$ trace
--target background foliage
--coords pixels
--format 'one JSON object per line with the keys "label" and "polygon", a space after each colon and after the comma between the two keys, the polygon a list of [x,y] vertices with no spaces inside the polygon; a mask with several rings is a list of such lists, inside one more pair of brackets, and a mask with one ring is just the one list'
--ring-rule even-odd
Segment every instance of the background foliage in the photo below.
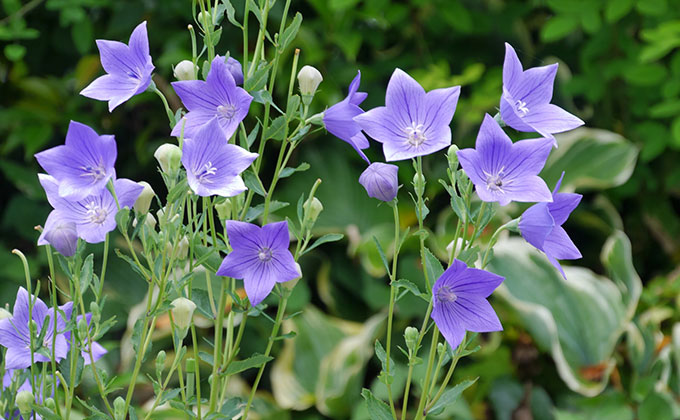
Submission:
{"label": "background foliage", "polygon": [[[566,227],[584,257],[563,282],[540,257],[513,244],[499,249],[495,267],[509,279],[494,301],[507,331],[481,338],[482,350],[457,369],[457,381],[479,377],[440,417],[480,418],[633,419],[673,419],[680,415],[677,401],[680,389],[680,271],[680,187],[680,4],[675,0],[408,0],[295,0],[290,10],[302,12],[305,20],[294,45],[302,49],[301,62],[319,67],[325,79],[315,101],[316,111],[341,99],[357,69],[362,70],[362,90],[370,93],[364,109],[382,104],[386,82],[396,66],[408,71],[427,89],[462,84],[462,96],[452,125],[454,142],[463,148],[472,145],[484,112],[495,113],[500,93],[504,41],[513,44],[526,67],[560,62],[554,100],[586,121],[587,128],[565,136],[543,175],[550,185],[566,170],[565,186],[586,195]],[[8,252],[15,247],[30,253],[34,276],[45,276],[45,255],[34,247],[38,236],[33,227],[44,222],[49,209],[35,174],[40,170],[32,154],[62,142],[69,120],[81,121],[117,137],[119,148],[118,171],[127,177],[150,182],[159,192],[162,184],[151,154],[169,135],[166,118],[154,95],[140,95],[110,115],[104,105],[76,94],[101,72],[94,39],[125,39],[136,24],[147,19],[158,87],[170,95],[173,109],[180,105],[171,93],[172,65],[190,56],[187,24],[192,21],[187,0],[2,0],[0,19],[0,174],[0,302],[10,302],[23,279],[19,261]],[[317,193],[325,208],[316,227],[323,232],[344,232],[349,240],[317,249],[303,267],[308,282],[298,285],[289,308],[305,312],[285,326],[298,335],[280,346],[258,409],[270,408],[272,418],[367,418],[359,392],[364,386],[381,396],[381,386],[365,382],[379,370],[372,342],[384,332],[382,315],[389,291],[373,236],[390,250],[390,215],[387,206],[377,207],[356,182],[364,165],[345,144],[320,131],[293,159],[311,164],[311,170],[283,185],[282,199],[292,202],[319,177],[325,180]],[[145,286],[114,257],[110,260],[107,311],[120,319],[103,344],[111,351],[104,361],[123,383],[130,355],[128,319],[142,300]],[[448,197],[435,178],[445,174],[444,155],[426,159],[430,204],[430,248],[442,259],[453,229]],[[425,303],[410,295],[400,301],[395,340],[400,344],[400,332],[424,312]],[[416,245],[408,243],[399,268],[400,277],[420,281]],[[260,327],[247,330],[245,354],[263,349],[269,325],[260,317]],[[241,56],[240,32],[233,28],[223,33],[216,51]],[[167,325],[159,330],[154,347],[170,347]],[[405,226],[416,221],[405,195],[402,216]],[[401,183],[409,184],[413,171],[407,163],[400,168]],[[141,386],[136,399],[142,405],[153,392]],[[375,144],[367,155],[380,161],[381,151]],[[283,4],[277,4],[272,15],[276,21]],[[238,19],[243,1],[234,0]],[[508,208],[507,215],[519,214],[520,208]]]}

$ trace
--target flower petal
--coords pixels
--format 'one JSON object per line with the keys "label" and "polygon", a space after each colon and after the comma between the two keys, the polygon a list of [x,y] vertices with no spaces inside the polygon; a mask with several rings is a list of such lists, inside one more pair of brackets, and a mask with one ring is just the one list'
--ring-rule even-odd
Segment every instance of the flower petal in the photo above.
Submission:
{"label": "flower petal", "polygon": [[548,209],[548,203],[538,203],[528,208],[521,216],[519,224],[519,229],[522,236],[526,241],[538,249],[543,250],[544,243],[546,239],[555,226],[555,222]]}
{"label": "flower petal", "polygon": [[260,247],[261,228],[253,224],[238,221],[228,220],[226,223],[226,227],[228,238],[232,248],[245,248],[257,251]]}
{"label": "flower petal", "polygon": [[455,314],[455,318],[461,320],[463,327],[467,330],[475,332],[483,332],[502,331],[503,329],[499,319],[489,302],[483,297],[467,295],[463,295],[457,297],[456,301],[448,305],[451,311]]}
{"label": "flower petal", "polygon": [[582,257],[580,252],[570,238],[565,230],[560,226],[555,226],[550,234],[546,239],[544,245],[544,249],[545,253],[559,260],[567,259],[569,260],[578,259]]}
{"label": "flower petal", "polygon": [[267,247],[273,250],[288,250],[290,242],[290,236],[287,221],[280,221],[282,222],[270,223],[262,227],[262,246]]}
{"label": "flower petal", "polygon": [[543,138],[538,139],[533,139],[521,140],[513,144],[510,150],[502,160],[502,164],[507,179],[510,180],[521,177],[536,175],[542,170],[551,151],[554,143],[549,139]]}
{"label": "flower petal", "polygon": [[465,333],[465,330],[460,321],[451,309],[452,304],[442,304],[437,302],[433,308],[431,315],[431,317],[452,349],[456,349],[462,341]]}
{"label": "flower petal", "polygon": [[216,273],[221,276],[225,276],[240,279],[247,277],[252,270],[255,264],[260,263],[257,255],[257,251],[246,249],[236,249],[227,255],[224,259]]}
{"label": "flower petal", "polygon": [[505,55],[503,69],[503,86],[510,92],[515,91],[514,87],[520,82],[523,71],[522,65],[513,47],[509,43],[505,43],[506,50]]}
{"label": "flower petal", "polygon": [[109,112],[112,112],[115,108],[128,100],[138,92],[140,85],[139,80],[114,74],[107,74],[97,78],[80,92],[81,95],[92,99],[104,101],[108,101],[108,106]]}
{"label": "flower petal", "polygon": [[244,285],[246,293],[252,306],[256,306],[269,295],[275,285],[277,277],[277,273],[273,270],[270,269],[270,264],[260,262],[254,266],[254,270],[244,279]]}
{"label": "flower petal", "polygon": [[559,107],[552,104],[546,104],[531,110],[524,118],[524,122],[532,127],[536,131],[542,135],[547,137],[551,134],[565,132],[585,124],[582,120]]}

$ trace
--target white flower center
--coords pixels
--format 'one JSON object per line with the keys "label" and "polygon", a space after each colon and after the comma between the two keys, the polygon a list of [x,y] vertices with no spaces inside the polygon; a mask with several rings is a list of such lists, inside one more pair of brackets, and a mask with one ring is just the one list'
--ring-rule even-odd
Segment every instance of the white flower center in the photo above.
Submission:
{"label": "white flower center", "polygon": [[107,211],[95,202],[90,202],[85,206],[87,210],[87,215],[91,223],[99,224],[103,224],[106,220],[108,215]]}
{"label": "white flower center", "polygon": [[525,116],[529,113],[529,109],[526,107],[527,103],[521,100],[517,100],[515,104],[515,107],[517,111],[520,115],[521,117]]}
{"label": "white flower center", "polygon": [[217,172],[217,168],[213,166],[211,161],[208,161],[199,171],[195,173],[195,175],[200,183],[211,183],[210,177],[214,176]]}
{"label": "white flower center", "polygon": [[446,302],[451,303],[456,301],[457,299],[457,295],[453,292],[449,286],[443,286],[438,289],[436,296],[437,298],[440,302]]}
{"label": "white flower center", "polygon": [[217,111],[220,117],[224,118],[228,120],[229,120],[233,119],[236,113],[237,109],[234,105],[230,104],[225,104],[227,105],[221,105],[217,107]]}
{"label": "white flower center", "polygon": [[504,180],[503,177],[504,166],[496,173],[492,173],[484,172],[487,178],[486,180],[487,186],[487,190],[504,193],[503,187],[509,185],[512,181]]}
{"label": "white flower center", "polygon": [[81,176],[90,177],[92,178],[92,182],[95,183],[106,177],[106,171],[102,164],[98,165],[100,166],[95,166],[87,165],[80,167],[85,173],[81,174]]}
{"label": "white flower center", "polygon": [[261,262],[269,262],[272,258],[272,252],[270,248],[264,247],[259,249],[258,253],[258,257]]}
{"label": "white flower center", "polygon": [[414,122],[412,122],[411,126],[404,128],[403,131],[407,137],[407,141],[411,146],[416,147],[424,143],[427,139],[424,133],[424,128],[423,124],[417,124]]}

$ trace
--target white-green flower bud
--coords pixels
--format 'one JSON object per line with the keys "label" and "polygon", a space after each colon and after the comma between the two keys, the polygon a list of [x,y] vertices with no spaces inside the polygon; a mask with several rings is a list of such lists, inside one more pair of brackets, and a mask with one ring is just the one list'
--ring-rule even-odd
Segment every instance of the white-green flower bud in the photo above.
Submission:
{"label": "white-green flower bud", "polygon": [[404,334],[405,341],[407,347],[411,353],[415,353],[418,339],[419,336],[419,332],[417,328],[409,326],[405,329]]}
{"label": "white-green flower bud", "polygon": [[231,215],[232,205],[231,201],[232,200],[228,199],[220,203],[219,203],[214,206],[218,214],[219,219],[221,220],[225,220],[229,219]]}
{"label": "white-green flower bud", "polygon": [[416,173],[413,178],[413,184],[416,195],[419,197],[423,196],[426,182],[424,177],[422,174]]}
{"label": "white-green flower bud", "polygon": [[173,321],[178,328],[185,330],[191,325],[193,314],[196,307],[195,303],[188,299],[183,297],[179,297],[172,302],[173,309],[172,310]]}
{"label": "white-green flower bud", "polygon": [[141,181],[137,183],[144,188],[133,205],[134,209],[141,214],[145,214],[149,212],[150,205],[155,195],[154,191],[151,186],[151,185],[144,181]]}
{"label": "white-green flower bud", "polygon": [[442,355],[446,350],[446,344],[439,342],[437,345],[437,354],[440,358]]}
{"label": "white-green flower bud", "polygon": [[89,306],[91,314],[92,314],[91,321],[93,325],[97,325],[98,324],[100,320],[101,314],[100,308],[96,301],[92,301]]}
{"label": "white-green flower bud", "polygon": [[[147,213],[144,220],[144,224],[146,225],[149,230],[155,230],[155,229],[157,222],[155,217],[151,213]],[[136,228],[138,222],[137,218],[135,218],[132,224],[133,228]]]}
{"label": "white-green flower bud", "polygon": [[177,80],[184,81],[191,80],[195,80],[198,73],[199,67],[189,60],[183,60],[176,65],[173,70],[174,75]]}
{"label": "white-green flower bud", "polygon": [[114,416],[115,420],[123,420],[127,417],[126,414],[126,404],[124,399],[120,396],[118,396],[114,401]]}
{"label": "white-green flower bud", "polygon": [[304,104],[309,105],[320,83],[322,82],[323,78],[320,72],[315,68],[306,64],[298,73],[297,77],[302,98]]}
{"label": "white-green flower bud", "polygon": [[282,283],[282,286],[290,290],[291,290],[296,286],[298,282],[302,277],[302,273],[300,265],[296,262],[295,264],[296,270],[299,274],[300,275],[296,278],[286,282]]}
{"label": "white-green flower bud", "polygon": [[166,357],[166,352],[162,349],[157,355],[155,362],[156,372],[159,377],[163,371],[165,365]]}
{"label": "white-green flower bud", "polygon": [[303,206],[305,219],[309,221],[313,225],[316,221],[319,215],[324,209],[322,203],[316,197],[312,197],[311,200],[309,199],[306,200]]}
{"label": "white-green flower bud", "polygon": [[189,242],[187,236],[183,236],[178,245],[177,250],[177,259],[179,260],[183,260],[187,258],[188,256],[189,246]]}
{"label": "white-green flower bud", "polygon": [[56,404],[53,398],[49,397],[45,399],[44,402],[45,407],[52,411],[55,411],[56,409]]}
{"label": "white-green flower bud", "polygon": [[177,145],[165,143],[158,147],[154,154],[154,156],[158,162],[163,172],[170,175],[175,174],[178,169],[179,169],[182,156],[182,151]]}
{"label": "white-green flower bud", "polygon": [[34,395],[31,391],[25,390],[17,393],[15,400],[15,403],[21,414],[25,418],[29,418],[30,414],[32,411],[32,405],[35,401]]}
{"label": "white-green flower bud", "polygon": [[0,320],[8,318],[11,318],[13,315],[8,310],[4,308],[0,308]]}
{"label": "white-green flower bud", "polygon": [[79,336],[81,340],[85,340],[88,334],[88,325],[86,320],[85,317],[82,317],[77,324],[78,332]]}
{"label": "white-green flower bud", "polygon": [[452,144],[448,149],[447,153],[447,157],[449,166],[449,168],[453,171],[457,170],[459,162],[458,160],[457,153],[459,149],[455,144]]}

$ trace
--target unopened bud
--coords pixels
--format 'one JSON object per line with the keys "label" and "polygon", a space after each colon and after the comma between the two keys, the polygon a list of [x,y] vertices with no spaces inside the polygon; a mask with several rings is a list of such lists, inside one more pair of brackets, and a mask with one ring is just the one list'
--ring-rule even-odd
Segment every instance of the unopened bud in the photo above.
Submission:
{"label": "unopened bud", "polygon": [[79,335],[81,340],[85,340],[88,334],[88,325],[86,320],[84,316],[78,321],[77,326]]}
{"label": "unopened bud", "polygon": [[31,391],[25,390],[17,393],[15,400],[15,403],[21,414],[23,418],[28,418],[32,410],[32,405],[35,401],[34,395]]}
{"label": "unopened bud", "polygon": [[44,404],[46,407],[47,408],[52,411],[55,411],[56,407],[56,404],[53,398],[49,397],[44,400]]}
{"label": "unopened bud", "polygon": [[96,301],[92,301],[90,304],[90,311],[92,315],[91,320],[95,326],[98,324],[100,320],[101,314],[100,308]]}
{"label": "unopened bud", "polygon": [[231,216],[232,205],[231,200],[227,199],[227,200],[217,204],[214,206],[218,214],[219,219],[222,220],[226,220],[230,218]]}
{"label": "unopened bud", "polygon": [[173,70],[174,75],[179,81],[195,80],[199,69],[192,61],[188,60],[183,60],[176,65]]}
{"label": "unopened bud", "polygon": [[120,396],[118,396],[114,401],[114,416],[115,420],[124,420],[126,417],[126,404],[124,399]]}
{"label": "unopened bud", "polygon": [[417,197],[422,197],[424,193],[426,181],[423,175],[419,173],[416,173],[413,178],[413,184],[415,192]]}
{"label": "unopened bud", "polygon": [[447,154],[448,164],[450,169],[455,172],[457,170],[459,161],[458,160],[457,153],[459,149],[456,145],[451,145],[448,149]]}
{"label": "unopened bud", "polygon": [[320,83],[322,82],[323,78],[320,72],[315,68],[306,64],[299,72],[297,76],[300,90],[304,104],[309,105]]}
{"label": "unopened bud", "polygon": [[[147,213],[144,219],[144,223],[147,227],[150,230],[154,230],[156,226],[157,222],[155,217],[151,213]],[[138,222],[137,218],[135,218],[132,225],[134,229],[135,228],[137,227]]]}
{"label": "unopened bud", "polygon": [[157,355],[155,362],[157,375],[160,376],[164,368],[165,364],[166,356],[166,352],[162,349]]}
{"label": "unopened bud", "polygon": [[202,11],[198,13],[197,17],[197,21],[202,25],[206,25],[206,21],[208,25],[212,25],[212,18],[211,14],[207,11]]}
{"label": "unopened bud", "polygon": [[188,256],[189,246],[189,242],[187,236],[183,236],[178,245],[177,252],[177,259],[179,260],[183,260],[187,258]]}
{"label": "unopened bud", "polygon": [[143,187],[143,189],[134,204],[134,209],[141,214],[145,214],[148,213],[150,206],[152,200],[155,195],[154,191],[150,185],[146,181],[141,181],[137,183]]}
{"label": "unopened bud", "polygon": [[405,329],[404,334],[405,341],[407,347],[411,353],[415,353],[418,339],[419,336],[419,332],[417,328],[409,326]]}
{"label": "unopened bud", "polygon": [[283,283],[282,286],[288,289],[291,290],[296,286],[298,282],[302,277],[302,273],[300,265],[296,262],[295,264],[296,270],[299,275],[298,277],[289,281]]}
{"label": "unopened bud", "polygon": [[10,318],[14,315],[4,308],[0,308],[0,320]]}
{"label": "unopened bud", "polygon": [[179,169],[182,156],[182,150],[176,145],[165,143],[158,147],[154,154],[154,156],[158,162],[163,172],[167,174],[175,174],[178,169]]}
{"label": "unopened bud", "polygon": [[440,341],[437,345],[437,354],[439,357],[443,357],[442,356],[447,349],[445,344],[441,342]]}
{"label": "unopened bud", "polygon": [[188,299],[183,297],[179,297],[172,302],[173,309],[172,310],[173,319],[176,326],[183,330],[185,330],[190,326],[192,319],[194,311],[196,307],[195,303]]}
{"label": "unopened bud", "polygon": [[309,199],[306,200],[303,206],[304,210],[305,219],[309,221],[313,225],[316,221],[319,215],[324,209],[322,203],[315,197],[311,197],[311,200]]}

